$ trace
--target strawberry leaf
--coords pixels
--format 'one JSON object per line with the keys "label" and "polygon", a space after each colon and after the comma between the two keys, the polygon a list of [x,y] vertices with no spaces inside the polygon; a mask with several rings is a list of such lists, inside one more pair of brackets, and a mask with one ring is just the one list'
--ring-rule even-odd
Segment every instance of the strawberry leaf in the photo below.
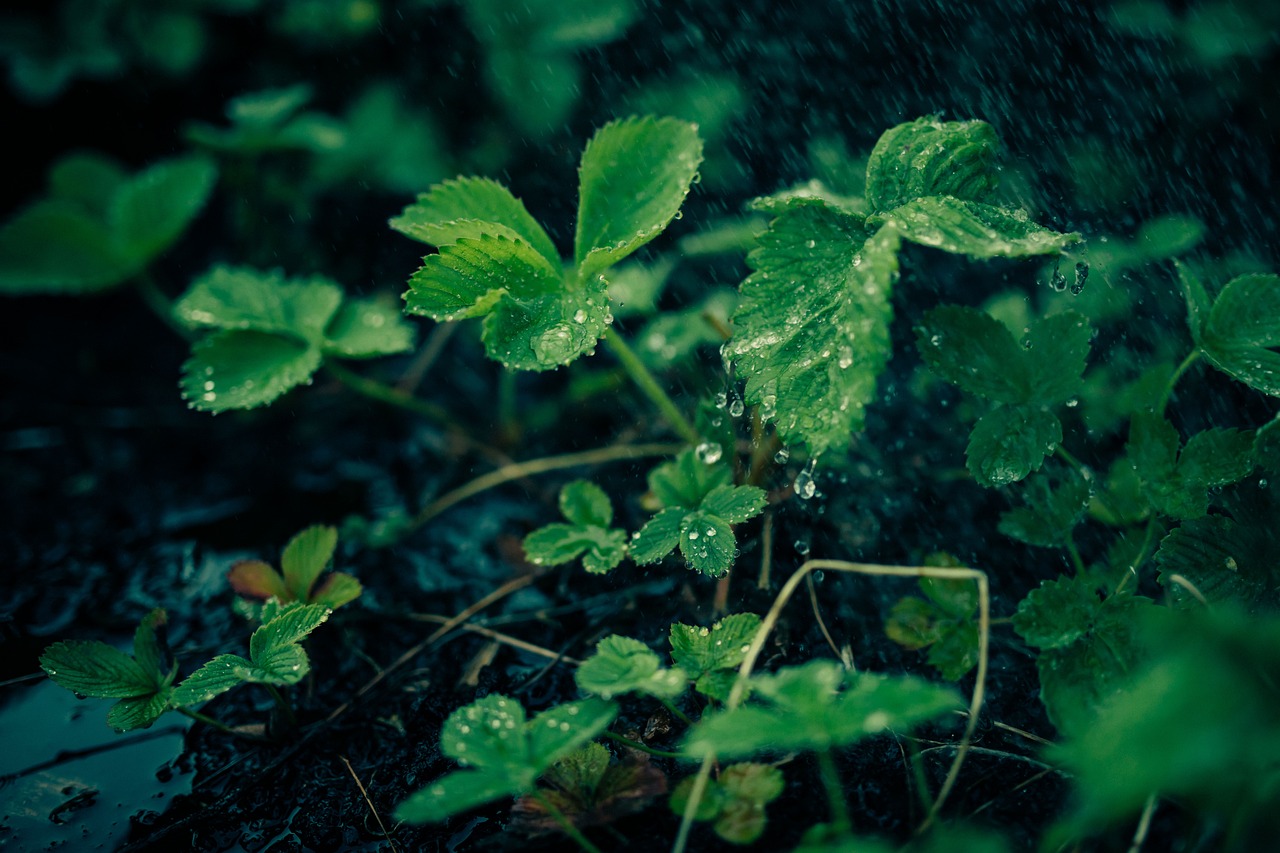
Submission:
{"label": "strawberry leaf", "polygon": [[597,644],[595,653],[581,664],[575,674],[575,681],[583,692],[610,699],[617,695],[632,692],[650,695],[663,700],[670,700],[684,692],[688,678],[682,670],[663,668],[657,655],[639,640],[611,634]]}

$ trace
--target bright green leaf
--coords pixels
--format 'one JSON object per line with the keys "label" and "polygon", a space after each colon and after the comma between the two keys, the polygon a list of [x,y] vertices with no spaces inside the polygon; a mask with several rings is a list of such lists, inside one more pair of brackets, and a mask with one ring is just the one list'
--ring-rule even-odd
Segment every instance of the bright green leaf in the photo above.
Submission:
{"label": "bright green leaf", "polygon": [[675,507],[690,509],[698,508],[713,490],[730,483],[732,479],[732,470],[725,464],[709,465],[701,461],[693,449],[687,449],[679,454],[675,459],[662,463],[650,471],[647,480],[650,489],[664,507]]}
{"label": "bright green leaf", "polygon": [[670,553],[677,547],[684,520],[688,513],[683,508],[669,508],[661,511],[647,522],[632,538],[629,549],[632,558],[637,565],[645,565],[657,562]]}
{"label": "bright green leaf", "polygon": [[55,683],[78,694],[96,698],[125,698],[147,696],[156,692],[156,677],[128,655],[100,641],[79,641],[74,640],[55,643],[46,649],[40,659],[41,667]]}
{"label": "bright green leaf", "polygon": [[1132,420],[1127,450],[1146,496],[1160,512],[1181,519],[1198,518],[1208,511],[1210,489],[1240,480],[1253,470],[1253,433],[1232,429],[1209,428],[1192,436],[1179,453],[1179,438],[1176,429],[1160,416],[1145,412],[1136,414]]}
{"label": "bright green leaf", "polygon": [[332,558],[337,544],[337,531],[335,527],[315,525],[295,534],[286,545],[281,557],[282,574],[295,601],[308,601],[313,586]]}
{"label": "bright green leaf", "polygon": [[1188,313],[1188,323],[1194,341],[1199,345],[1202,337],[1203,329],[1211,310],[1211,303],[1205,286],[1196,274],[1184,263],[1174,262],[1183,291]]}
{"label": "bright green leaf", "polygon": [[541,565],[560,565],[582,556],[584,568],[590,573],[603,574],[615,568],[627,554],[626,532],[606,527],[612,520],[612,507],[603,490],[589,481],[579,480],[567,484],[561,491],[559,501],[561,513],[572,522],[568,524],[551,524],[530,533],[524,540],[524,548],[529,560]]}
{"label": "bright green leaf", "polygon": [[589,279],[643,246],[664,230],[681,208],[702,158],[702,144],[694,124],[669,118],[635,117],[610,123],[598,131],[585,148],[579,170],[580,191],[574,255],[580,280]]}
{"label": "bright green leaf", "polygon": [[405,321],[399,308],[377,299],[360,300],[349,299],[344,301],[327,325],[323,347],[326,353],[343,358],[369,358],[409,351],[414,346],[414,327]]}
{"label": "bright green leaf", "polygon": [[739,613],[724,617],[709,628],[673,623],[670,628],[669,637],[673,662],[693,679],[700,679],[704,674],[717,670],[735,670],[741,665],[747,649],[760,625],[760,617],[751,613]]}
{"label": "bright green leaf", "polygon": [[483,235],[520,240],[531,247],[553,267],[559,267],[560,257],[545,231],[528,212],[523,203],[497,182],[483,178],[468,177],[455,179],[438,184],[419,196],[416,203],[405,208],[402,215],[390,221],[391,227],[415,239],[440,247],[452,244],[463,238],[477,238]]}
{"label": "bright green leaf", "polygon": [[943,195],[978,201],[985,199],[1000,181],[995,162],[999,141],[992,127],[983,121],[942,122],[930,116],[896,126],[881,135],[867,163],[866,198],[875,211],[888,211],[916,198]]}
{"label": "bright green leaf", "polygon": [[463,765],[487,769],[519,768],[524,773],[528,772],[523,766],[528,760],[525,711],[518,701],[499,694],[491,694],[453,712],[445,722],[441,735],[441,747],[443,752]]}
{"label": "bright green leaf", "polygon": [[746,379],[746,400],[759,406],[762,418],[773,421],[785,444],[806,443],[815,457],[829,447],[843,447],[864,422],[864,409],[874,397],[876,380],[889,358],[890,289],[897,276],[899,234],[889,227],[869,236],[859,219],[821,201],[796,201],[773,222],[749,257],[754,272],[741,284],[742,301],[733,318],[735,334],[721,352]]}
{"label": "bright green leaf", "polygon": [[329,575],[316,587],[312,591],[309,602],[334,610],[358,598],[362,594],[363,589],[359,581],[350,575],[340,572],[334,572]]}
{"label": "bright green leaf", "polygon": [[981,486],[997,487],[1021,480],[1042,465],[1044,457],[1053,452],[1062,440],[1062,426],[1056,415],[1046,409],[1026,406],[999,406],[982,417],[974,426],[966,451],[967,466]]}
{"label": "bright green leaf", "polygon": [[298,643],[329,618],[331,611],[325,606],[313,604],[298,604],[285,609],[281,614],[271,619],[255,630],[250,639],[250,658],[256,665],[263,666],[259,659],[268,652]]}
{"label": "bright green leaf", "polygon": [[264,649],[254,657],[252,667],[245,672],[244,677],[247,682],[277,685],[292,685],[301,681],[310,671],[310,660],[305,650],[298,644],[285,644]]}
{"label": "bright green leaf", "polygon": [[767,495],[764,490],[754,486],[742,486],[720,485],[711,490],[701,502],[700,509],[709,515],[721,517],[730,524],[739,524],[759,515],[767,503]]}
{"label": "bright green leaf", "polygon": [[535,716],[527,725],[530,760],[539,776],[559,758],[601,734],[614,720],[618,712],[618,706],[613,702],[595,698],[590,698],[556,706]]}
{"label": "bright green leaf", "polygon": [[684,692],[688,678],[680,669],[663,669],[657,655],[639,640],[611,634],[597,644],[595,653],[581,664],[575,674],[576,683],[582,691],[609,699],[624,693],[633,692],[651,695],[662,700],[670,700]]}
{"label": "bright green leaf", "polygon": [[1027,257],[1057,253],[1082,239],[1078,233],[1059,233],[1032,222],[1024,211],[1014,211],[946,196],[933,196],[915,199],[889,211],[869,217],[868,226],[888,225],[903,238],[919,244],[978,259]]}
{"label": "bright green leaf", "polygon": [[318,349],[296,340],[275,334],[252,331],[223,331],[207,336],[192,347],[192,356],[184,363],[181,385],[183,396],[192,408],[215,413],[237,408],[246,409],[267,404],[298,385],[305,383],[320,366],[322,357]]}

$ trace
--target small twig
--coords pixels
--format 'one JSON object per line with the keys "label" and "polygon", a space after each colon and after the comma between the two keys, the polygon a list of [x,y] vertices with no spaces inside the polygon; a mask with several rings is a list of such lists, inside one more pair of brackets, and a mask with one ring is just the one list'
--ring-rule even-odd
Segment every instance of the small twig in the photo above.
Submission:
{"label": "small twig", "polygon": [[1207,608],[1211,608],[1210,604],[1206,598],[1191,581],[1184,576],[1176,573],[1169,576],[1169,581],[1183,588],[1201,604]]}
{"label": "small twig", "polygon": [[394,387],[405,394],[413,394],[421,384],[432,366],[442,353],[446,344],[458,327],[457,322],[444,322],[436,325],[419,352]]}
{"label": "small twig", "polygon": [[459,503],[495,487],[533,475],[571,468],[646,457],[669,455],[679,452],[685,446],[681,444],[639,444],[635,445],[618,445],[581,452],[512,463],[477,478],[441,496],[423,508],[411,522],[410,529],[417,528]]}
{"label": "small twig", "polygon": [[[465,623],[457,626],[460,630],[472,632],[506,645],[544,657],[557,662],[561,661],[575,666],[580,665],[582,661],[504,633],[470,623]],[[434,614],[422,614],[414,613],[407,616],[412,620],[437,624],[448,624],[453,618]]]}
{"label": "small twig", "polygon": [[1158,801],[1157,795],[1153,794],[1148,797],[1131,843],[1128,853],[1140,853],[1150,829],[1152,820]]}
{"label": "small twig", "polygon": [[369,796],[365,787],[362,783],[346,756],[340,755],[340,759],[346,767],[381,830],[384,837],[391,847],[393,853],[398,853],[398,848],[391,836]]}

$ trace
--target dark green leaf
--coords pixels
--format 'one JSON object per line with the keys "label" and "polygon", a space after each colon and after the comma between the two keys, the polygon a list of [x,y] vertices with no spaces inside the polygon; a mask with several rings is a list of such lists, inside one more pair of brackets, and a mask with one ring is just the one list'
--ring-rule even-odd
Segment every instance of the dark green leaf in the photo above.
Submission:
{"label": "dark green leaf", "polygon": [[968,307],[945,305],[927,312],[921,325],[916,328],[917,346],[926,364],[943,378],[968,392],[996,402],[1014,404],[1027,403],[1034,392],[1027,358],[1008,329],[1002,323],[983,311]]}
{"label": "dark green leaf", "polygon": [[321,363],[322,357],[318,349],[301,341],[276,334],[253,331],[223,331],[207,336],[193,346],[191,358],[183,365],[182,393],[191,408],[215,413],[238,408],[252,408],[267,404],[298,385],[307,382]]}
{"label": "dark green leaf", "polygon": [[648,476],[649,488],[663,505],[668,508],[677,507],[687,509],[698,508],[713,490],[730,483],[732,479],[732,470],[726,464],[710,465],[702,462],[692,448],[680,453],[675,459],[662,463],[651,471]]}
{"label": "dark green leaf", "polygon": [[1273,474],[1280,474],[1280,415],[1257,430],[1252,453],[1254,459],[1258,466]]}
{"label": "dark green leaf", "polygon": [[194,281],[188,291],[174,306],[174,315],[191,327],[230,330],[248,330],[290,335],[315,344],[323,342],[326,327],[337,312],[343,298],[341,289],[329,279],[318,276],[307,279],[286,280],[279,272],[263,272],[250,268],[217,266]]}
{"label": "dark green leaf", "polygon": [[939,627],[936,621],[937,609],[933,603],[913,596],[906,596],[895,603],[885,623],[885,633],[891,640],[907,649],[914,650],[925,648],[938,640],[940,636]]}
{"label": "dark green leaf", "polygon": [[1203,516],[1209,509],[1209,489],[1238,481],[1253,470],[1253,433],[1238,430],[1210,428],[1192,436],[1179,454],[1179,438],[1176,429],[1161,417],[1146,412],[1135,415],[1131,425],[1128,453],[1148,498],[1159,511],[1176,518],[1188,519]]}
{"label": "dark green leaf", "polygon": [[583,526],[607,527],[612,523],[613,513],[611,503],[604,490],[594,483],[584,480],[576,480],[564,486],[559,494],[559,506],[562,513],[571,523]]}
{"label": "dark green leaf", "polygon": [[661,511],[647,522],[642,529],[633,535],[630,545],[630,555],[637,565],[645,565],[657,562],[674,550],[678,546],[682,526],[688,511],[681,508],[669,508]]}
{"label": "dark green leaf", "polygon": [[673,661],[694,680],[711,671],[735,669],[741,665],[744,655],[760,624],[760,617],[750,613],[737,613],[725,617],[709,628],[673,623],[670,628],[669,639]]}
{"label": "dark green leaf", "polygon": [[42,201],[20,212],[0,228],[0,292],[11,294],[36,293],[75,293],[95,291],[118,285],[139,271],[135,263],[121,252],[105,225],[87,214],[77,205],[64,201]]}
{"label": "dark green leaf", "polygon": [[758,405],[761,417],[772,422],[786,444],[804,442],[815,457],[829,447],[843,447],[864,421],[864,409],[873,399],[876,381],[890,355],[888,328],[892,315],[890,293],[898,272],[899,236],[890,228],[868,235],[860,219],[818,200],[794,201],[771,225],[749,257],[754,272],[741,285],[742,302],[734,315],[735,334],[721,352],[746,379],[746,401]]}
{"label": "dark green leaf", "polygon": [[413,824],[442,822],[453,815],[501,798],[513,796],[533,784],[521,785],[523,779],[510,777],[504,769],[486,769],[455,772],[441,778],[411,795],[398,806],[395,812],[396,819]]}
{"label": "dark green leaf", "polygon": [[205,204],[213,188],[217,175],[216,166],[205,157],[193,156],[159,163],[135,176],[119,188],[111,207],[108,220],[122,250],[142,267],[161,253],[180,237]]}
{"label": "dark green leaf", "polygon": [[363,300],[348,299],[344,301],[327,325],[323,347],[327,354],[345,358],[372,358],[411,350],[414,342],[414,327],[406,322],[398,308],[377,299]]}
{"label": "dark green leaf", "polygon": [[158,685],[156,675],[142,666],[130,656],[100,641],[73,641],[57,642],[46,649],[40,659],[41,666],[51,679],[60,686],[84,696],[99,698],[124,698],[148,696],[155,693]]}
{"label": "dark green leaf", "polygon": [[1060,233],[1043,227],[1030,220],[1026,213],[944,196],[933,196],[913,200],[889,211],[869,218],[868,226],[885,225],[907,240],[944,251],[981,259],[1001,257],[1014,258],[1053,254],[1083,239],[1078,233]]}
{"label": "dark green leaf", "polygon": [[627,256],[662,232],[679,211],[702,159],[702,144],[695,125],[669,118],[649,117],[616,120],[598,131],[585,148],[579,170],[580,187],[577,228],[575,235],[575,259],[580,280],[589,279]]}
{"label": "dark green leaf", "polygon": [[1020,603],[1012,620],[1014,630],[1031,646],[1043,649],[1063,648],[1075,642],[1087,633],[1092,618],[1101,602],[1094,590],[1083,581],[1064,579],[1043,582]]}
{"label": "dark green leaf", "polygon": [[1003,486],[1022,479],[1032,472],[1039,469],[1046,455],[1053,453],[1062,440],[1062,426],[1056,415],[1046,409],[1027,406],[999,406],[981,418],[974,427],[966,451],[968,468],[981,485],[989,487]]}
{"label": "dark green leaf", "polygon": [[149,695],[122,699],[109,709],[107,717],[107,724],[117,732],[125,732],[140,728],[146,728],[150,726],[169,709],[169,696],[167,691]]}
{"label": "dark green leaf", "polygon": [[1093,330],[1084,316],[1074,311],[1066,311],[1040,320],[1032,325],[1022,343],[1030,381],[1030,395],[1027,402],[1051,405],[1063,402],[1080,392]]}
{"label": "dark green leaf", "polygon": [[1083,516],[1091,498],[1091,484],[1072,469],[1059,472],[1054,478],[1045,473],[1027,479],[1020,495],[1024,505],[1005,512],[1001,517],[999,528],[1001,533],[1029,544],[1041,547],[1064,547],[1070,540],[1072,530]]}
{"label": "dark green leaf", "polygon": [[1188,323],[1193,339],[1198,345],[1201,340],[1204,325],[1211,311],[1211,305],[1209,297],[1204,285],[1192,270],[1184,264],[1175,262],[1187,307],[1188,315]]}
{"label": "dark green leaf", "polygon": [[1280,354],[1275,351],[1280,345],[1280,275],[1253,274],[1237,277],[1226,285],[1214,303],[1204,324],[1199,343],[1202,351],[1213,365],[1234,378],[1272,396],[1280,396]]}
{"label": "dark green leaf", "polygon": [[885,132],[874,147],[867,164],[866,197],[875,211],[887,211],[918,197],[944,195],[979,201],[987,197],[1000,181],[994,163],[999,143],[993,128],[983,121],[942,122],[932,116],[899,125]]}
{"label": "dark green leaf", "polygon": [[930,646],[927,656],[928,662],[937,669],[946,681],[957,681],[975,667],[979,660],[980,651],[978,626],[972,621],[951,622],[942,628],[937,641]]}

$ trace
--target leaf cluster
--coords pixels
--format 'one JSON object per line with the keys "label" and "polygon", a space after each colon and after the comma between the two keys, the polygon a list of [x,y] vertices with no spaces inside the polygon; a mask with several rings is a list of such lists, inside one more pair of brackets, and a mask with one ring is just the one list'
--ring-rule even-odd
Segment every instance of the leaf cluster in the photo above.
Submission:
{"label": "leaf cluster", "polygon": [[923,577],[918,584],[926,598],[907,596],[895,603],[885,625],[885,630],[890,639],[908,649],[929,649],[927,659],[947,681],[956,681],[965,675],[977,664],[979,657],[979,633],[975,618],[979,602],[976,582],[965,579],[946,579]]}
{"label": "leaf cluster", "polygon": [[320,576],[333,557],[337,542],[337,529],[326,526],[312,526],[298,533],[287,544],[281,556],[280,571],[259,559],[236,562],[228,574],[228,579],[235,592],[244,597],[242,606],[251,618],[259,618],[264,602],[273,599],[283,604],[295,603],[316,604],[335,610],[359,597],[363,591],[360,584],[351,574],[332,572],[320,583]]}

